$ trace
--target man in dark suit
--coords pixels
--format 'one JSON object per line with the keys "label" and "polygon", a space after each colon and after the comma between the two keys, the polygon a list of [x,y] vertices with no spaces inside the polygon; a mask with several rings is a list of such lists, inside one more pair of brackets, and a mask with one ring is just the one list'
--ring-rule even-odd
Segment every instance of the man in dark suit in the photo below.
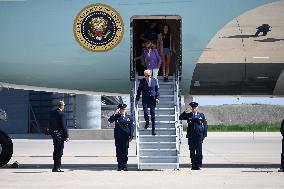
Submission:
{"label": "man in dark suit", "polygon": [[69,141],[69,137],[68,132],[66,125],[66,120],[64,112],[63,114],[64,107],[65,105],[63,101],[59,101],[57,104],[57,108],[51,112],[50,116],[49,127],[50,134],[53,139],[54,150],[53,154],[54,166],[52,170],[52,172],[65,172],[60,169],[61,167],[61,158],[63,154],[64,145],[64,141],[68,142]]}
{"label": "man in dark suit", "polygon": [[282,135],[283,139],[282,137],[282,146],[281,161],[281,166],[279,170],[277,171],[280,172],[284,172],[284,120],[283,118],[281,125],[280,131]]}
{"label": "man in dark suit", "polygon": [[145,78],[144,78],[140,81],[139,86],[137,92],[136,99],[136,103],[138,103],[139,99],[142,92],[142,102],[144,114],[144,118],[146,122],[145,128],[146,130],[149,126],[149,122],[148,107],[150,108],[151,119],[152,125],[152,135],[156,135],[155,130],[155,111],[156,103],[159,103],[159,97],[160,97],[159,93],[159,89],[158,84],[156,79],[151,77],[151,70],[145,70],[144,73]]}
{"label": "man in dark suit", "polygon": [[133,138],[134,124],[132,116],[127,114],[125,108],[128,106],[125,104],[120,104],[117,106],[118,108],[114,113],[108,120],[111,123],[115,122],[114,134],[116,150],[116,154],[118,165],[118,169],[116,170],[120,171],[122,170],[127,171],[128,151],[129,146],[129,142],[131,142]]}
{"label": "man in dark suit", "polygon": [[198,103],[194,102],[190,103],[191,108],[187,108],[179,117],[180,120],[187,120],[188,126],[187,131],[187,135],[190,153],[191,162],[192,166],[191,170],[199,170],[202,165],[202,157],[203,159],[202,152],[202,144],[205,137],[207,137],[207,130],[208,128],[207,121],[203,113],[198,112]]}

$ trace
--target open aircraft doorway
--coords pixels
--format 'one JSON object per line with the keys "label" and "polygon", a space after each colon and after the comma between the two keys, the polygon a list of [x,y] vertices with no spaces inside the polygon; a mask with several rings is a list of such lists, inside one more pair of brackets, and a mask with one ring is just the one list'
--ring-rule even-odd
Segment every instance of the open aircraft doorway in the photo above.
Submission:
{"label": "open aircraft doorway", "polygon": [[[142,57],[143,52],[145,49],[145,44],[147,41],[151,41],[157,49],[163,61],[161,66],[159,70],[158,76],[162,76],[166,74],[166,70],[163,70],[163,63],[164,65],[166,60],[168,57],[169,65],[169,71],[168,75],[171,76],[179,71],[178,77],[181,73],[181,61],[182,63],[181,54],[182,51],[181,46],[181,16],[171,16],[165,15],[163,16],[135,16],[131,17],[130,27],[131,31],[131,50],[130,73],[130,79],[133,81],[137,75],[139,76],[143,76],[143,72],[148,68],[145,62]],[[170,46],[170,51],[167,57],[160,53],[163,48],[159,43],[159,34],[163,33],[163,28],[168,25],[168,31],[171,37]],[[164,35],[160,36],[164,38]]]}

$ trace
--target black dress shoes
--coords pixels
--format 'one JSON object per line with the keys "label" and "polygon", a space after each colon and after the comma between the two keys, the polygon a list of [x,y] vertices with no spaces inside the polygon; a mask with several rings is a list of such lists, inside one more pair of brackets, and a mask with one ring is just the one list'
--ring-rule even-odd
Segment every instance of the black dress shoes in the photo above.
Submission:
{"label": "black dress shoes", "polygon": [[52,172],[65,172],[63,170],[57,169],[52,169]]}
{"label": "black dress shoes", "polygon": [[127,167],[126,167],[122,169],[124,170],[122,171],[128,171]]}
{"label": "black dress shoes", "polygon": [[117,170],[117,171],[121,171],[123,169],[119,167]]}
{"label": "black dress shoes", "polygon": [[156,134],[156,132],[152,132],[152,135],[155,136]]}
{"label": "black dress shoes", "polygon": [[280,172],[284,172],[284,169],[281,168],[277,171]]}

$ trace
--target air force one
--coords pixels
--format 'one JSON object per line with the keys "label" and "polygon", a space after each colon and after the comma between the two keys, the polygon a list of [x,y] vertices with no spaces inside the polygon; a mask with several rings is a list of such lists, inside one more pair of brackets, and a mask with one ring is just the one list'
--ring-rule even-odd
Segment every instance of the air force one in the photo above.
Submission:
{"label": "air force one", "polygon": [[[170,74],[180,78],[180,88],[183,95],[243,95],[284,96],[284,1],[258,0],[168,0],[152,0],[114,1],[110,0],[97,2],[84,0],[80,1],[58,0],[47,1],[27,0],[4,1],[0,0],[0,87],[51,91],[56,92],[63,91],[88,94],[97,93],[129,94],[132,88],[132,82],[145,70],[138,58],[141,54],[141,36],[153,21],[157,23],[156,30],[162,23],[168,23],[174,43],[175,53],[172,52]],[[270,26],[268,31],[260,31],[261,26]],[[102,27],[104,31],[95,30],[96,25]],[[94,17],[105,19],[100,24]]]}
{"label": "air force one", "polygon": [[[77,136],[86,139],[101,128],[102,104],[113,106],[117,101],[107,97],[102,98],[83,94],[131,94],[131,111],[135,119],[138,169],[179,169],[179,157],[180,141],[183,129],[178,117],[181,105],[181,95],[233,95],[284,96],[284,1],[258,0],[126,0],[115,1],[111,0],[96,2],[84,0],[0,0],[0,88],[10,88],[52,92],[44,94],[32,91],[3,90],[0,94],[4,111],[0,110],[0,120],[6,121],[0,131],[0,167],[8,163],[13,153],[13,144],[9,136],[1,130],[12,132],[42,132],[48,123],[48,113],[55,100],[65,98],[63,93],[68,93],[66,107],[67,126],[72,129],[69,134],[73,140]],[[137,105],[134,100],[138,79],[142,77],[145,66],[141,58],[144,42],[148,40],[155,42],[163,24],[168,24],[172,38],[172,48],[168,83],[162,80],[162,68],[159,74],[160,102],[156,107],[156,120],[157,136],[151,136],[150,130],[138,129],[144,126],[143,109],[140,101]],[[12,118],[7,120],[6,110]],[[17,119],[14,115],[20,115]],[[156,145],[154,150],[152,144]]]}

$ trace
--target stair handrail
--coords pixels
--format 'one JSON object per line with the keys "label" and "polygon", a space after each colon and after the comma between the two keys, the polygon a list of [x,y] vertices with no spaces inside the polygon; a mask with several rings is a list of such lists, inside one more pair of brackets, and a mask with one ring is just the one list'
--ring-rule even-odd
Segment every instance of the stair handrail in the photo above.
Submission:
{"label": "stair handrail", "polygon": [[179,79],[179,72],[178,70],[174,76],[175,80],[175,124],[177,140],[176,142],[176,146],[178,150],[178,153],[180,153],[180,149],[181,139],[183,136],[183,129],[182,124],[181,124],[179,119],[180,109],[180,96]]}
{"label": "stair handrail", "polygon": [[139,157],[140,155],[139,150],[140,152],[139,139],[139,113],[138,102],[136,105],[136,99],[135,101],[137,90],[138,74],[138,73],[135,74],[134,89],[133,93],[134,99],[133,97],[134,103],[133,101],[134,106],[135,126],[136,126],[135,130],[136,138],[136,147],[137,163],[138,169],[140,168]]}

